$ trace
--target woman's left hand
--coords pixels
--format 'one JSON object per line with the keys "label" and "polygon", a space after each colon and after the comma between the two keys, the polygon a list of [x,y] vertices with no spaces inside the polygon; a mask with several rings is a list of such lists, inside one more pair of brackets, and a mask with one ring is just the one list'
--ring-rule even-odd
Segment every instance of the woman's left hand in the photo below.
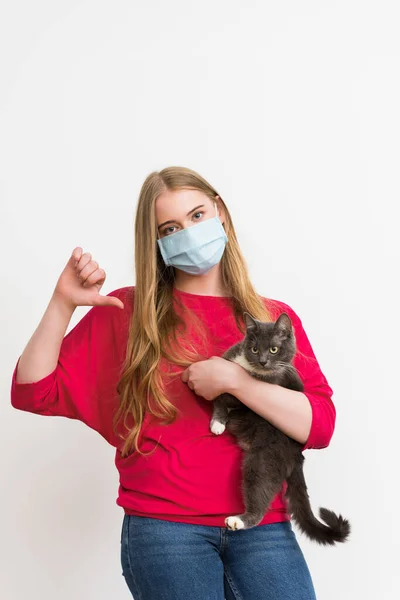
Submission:
{"label": "woman's left hand", "polygon": [[213,400],[222,393],[229,392],[233,389],[239,375],[243,368],[238,364],[218,356],[213,356],[208,359],[193,363],[183,371],[181,377],[182,381],[187,383],[190,388],[198,395],[209,401]]}

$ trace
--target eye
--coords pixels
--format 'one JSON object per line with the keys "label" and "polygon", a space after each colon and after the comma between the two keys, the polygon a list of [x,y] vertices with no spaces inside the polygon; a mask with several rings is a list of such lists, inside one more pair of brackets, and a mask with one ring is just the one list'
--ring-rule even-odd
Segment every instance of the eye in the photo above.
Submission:
{"label": "eye", "polygon": [[[176,227],[174,226],[170,226],[162,230],[162,235],[164,235],[166,236],[171,234],[175,232],[173,231],[172,230]],[[204,214],[204,211],[199,211],[195,213],[191,216],[195,217],[200,214],[199,218],[195,218],[194,220],[200,220],[201,216]]]}
{"label": "eye", "polygon": [[169,231],[174,228],[174,226],[170,226],[166,228],[162,231],[163,236],[164,235],[168,235],[174,232]]}
{"label": "eye", "polygon": [[276,354],[278,352],[279,348],[275,346],[276,347],[270,347],[269,350],[271,354]]}
{"label": "eye", "polygon": [[256,345],[253,345],[251,348],[252,353],[256,354],[258,353],[258,349]]}

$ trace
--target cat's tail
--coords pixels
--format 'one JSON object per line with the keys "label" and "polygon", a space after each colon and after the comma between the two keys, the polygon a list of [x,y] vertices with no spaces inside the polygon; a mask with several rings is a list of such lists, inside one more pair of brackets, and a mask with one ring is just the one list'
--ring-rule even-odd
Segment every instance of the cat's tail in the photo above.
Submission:
{"label": "cat's tail", "polygon": [[297,465],[291,474],[287,479],[287,490],[285,495],[288,500],[288,509],[299,528],[303,532],[312,540],[322,545],[332,545],[338,542],[345,542],[350,534],[350,525],[349,521],[340,515],[338,516],[332,511],[325,508],[320,508],[319,511],[320,518],[326,523],[321,523],[312,512],[303,471],[302,463]]}

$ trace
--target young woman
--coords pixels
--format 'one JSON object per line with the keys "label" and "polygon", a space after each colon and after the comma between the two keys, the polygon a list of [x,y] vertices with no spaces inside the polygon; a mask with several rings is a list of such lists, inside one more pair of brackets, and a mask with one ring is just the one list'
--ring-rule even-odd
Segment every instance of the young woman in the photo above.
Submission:
{"label": "young woman", "polygon": [[[213,186],[193,170],[174,166],[148,175],[141,189],[135,221],[135,257],[136,285],[119,288],[104,296],[99,293],[107,276],[90,254],[75,248],[55,287],[44,316],[14,367],[10,399],[14,408],[48,416],[56,415],[80,420],[101,434],[116,450],[115,462],[121,479],[116,503],[124,509],[121,537],[122,574],[134,598],[145,600],[273,600],[313,600],[315,596],[311,576],[287,514],[283,488],[277,495],[258,527],[234,531],[227,529],[224,519],[244,512],[241,490],[242,451],[228,431],[216,436],[210,430],[213,398],[226,391],[309,449],[327,447],[334,431],[335,415],[331,389],[320,368],[298,315],[286,303],[259,295],[252,286],[228,208]],[[298,349],[294,362],[304,383],[304,393],[254,379],[239,365],[222,358],[223,351],[244,337],[243,311],[263,321],[275,320],[281,312],[287,312],[292,318]],[[68,334],[64,335],[76,306],[92,307]]]}

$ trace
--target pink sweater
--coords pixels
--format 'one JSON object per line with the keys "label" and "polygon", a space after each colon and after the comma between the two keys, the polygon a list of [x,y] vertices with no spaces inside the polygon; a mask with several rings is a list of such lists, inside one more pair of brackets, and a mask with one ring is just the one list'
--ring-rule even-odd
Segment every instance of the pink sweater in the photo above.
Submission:
{"label": "pink sweater", "polygon": [[[244,512],[241,488],[241,464],[243,452],[228,431],[216,437],[210,430],[212,403],[195,394],[178,376],[168,384],[169,399],[181,412],[175,423],[164,427],[146,415],[139,443],[142,452],[150,452],[158,441],[158,447],[151,456],[144,457],[136,452],[125,458],[121,457],[121,440],[112,432],[112,418],[118,405],[116,385],[120,375],[127,340],[129,320],[134,305],[134,287],[128,286],[112,291],[107,295],[119,297],[126,307],[93,306],[63,339],[57,366],[54,371],[38,381],[30,383],[16,383],[19,356],[12,376],[11,403],[14,408],[46,416],[61,416],[81,421],[104,437],[116,449],[115,464],[119,472],[120,483],[116,502],[126,513],[188,523],[225,527],[224,518]],[[291,307],[280,301],[263,298],[276,320],[281,312],[287,312],[292,319],[298,348],[307,358],[296,354],[294,363],[304,384],[304,392],[312,406],[312,427],[304,449],[327,447],[334,431],[336,412],[331,397],[333,392],[320,368],[300,319]],[[184,319],[188,313],[175,301],[178,297],[186,307],[194,308],[207,325],[208,337],[207,347],[200,347],[200,341],[189,331],[182,343],[191,343],[208,356],[221,356],[226,349],[243,338],[235,323],[230,298],[198,295],[174,289],[174,306]],[[285,485],[275,498],[260,524],[289,520],[284,499]],[[182,369],[167,364],[163,358],[161,368]]]}

